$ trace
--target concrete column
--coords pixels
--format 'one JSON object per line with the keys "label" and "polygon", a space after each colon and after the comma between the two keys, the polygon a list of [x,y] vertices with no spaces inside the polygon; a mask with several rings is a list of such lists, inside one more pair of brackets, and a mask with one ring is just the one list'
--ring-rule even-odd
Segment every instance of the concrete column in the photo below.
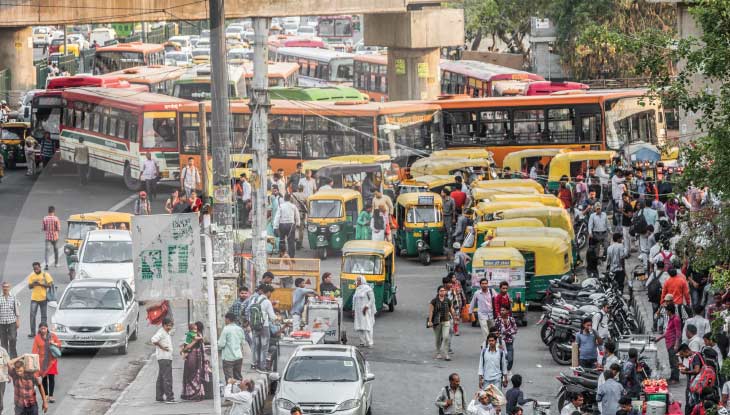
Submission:
{"label": "concrete column", "polygon": [[11,89],[14,96],[31,89],[35,88],[36,76],[33,62],[32,27],[26,27],[22,28],[0,28],[0,69],[9,69],[11,73]]}
{"label": "concrete column", "polygon": [[440,94],[440,73],[439,69],[440,53],[440,48],[409,49],[401,48],[388,48],[388,68],[387,79],[389,100],[393,101],[402,100],[423,100],[435,98]]}

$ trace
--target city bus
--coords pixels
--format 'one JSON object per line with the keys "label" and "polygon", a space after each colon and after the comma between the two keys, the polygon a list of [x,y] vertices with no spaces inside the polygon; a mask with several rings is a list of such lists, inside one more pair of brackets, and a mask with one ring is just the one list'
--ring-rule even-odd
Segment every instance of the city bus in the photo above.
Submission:
{"label": "city bus", "polygon": [[[439,105],[417,101],[409,101],[382,103],[350,103],[272,100],[272,105],[269,117],[269,158],[272,169],[282,168],[288,173],[294,171],[296,163],[305,160],[313,160],[345,155],[364,154],[385,154],[401,165],[406,165],[409,161],[444,147],[439,133]],[[198,105],[185,105],[178,109],[180,157],[183,163],[191,156],[200,167],[200,141],[198,115]],[[230,109],[232,114],[233,134],[232,153],[251,153],[251,138],[249,134],[250,110],[247,102],[231,102]],[[210,112],[210,102],[206,108]]]}
{"label": "city bus", "polygon": [[[267,74],[269,86],[272,87],[294,87],[298,85],[299,71],[299,65],[295,63],[285,62],[270,62],[268,65],[268,70]],[[252,93],[251,87],[253,78],[253,62],[244,62],[243,65],[246,84],[245,96],[250,97]]]}
{"label": "city bus", "polygon": [[306,101],[366,101],[370,100],[368,96],[351,87],[341,86],[328,86],[326,87],[311,87],[307,88],[299,87],[275,87],[269,88],[268,92],[271,99],[285,100]]}
{"label": "city bus", "polygon": [[524,95],[525,89],[530,82],[537,81],[545,81],[543,77],[536,74],[484,62],[468,60],[453,61],[449,60],[442,60],[440,64],[441,74],[441,94],[464,94],[474,97],[507,96]]}
{"label": "city bus", "polygon": [[62,96],[66,106],[61,126],[61,159],[73,162],[74,150],[82,136],[89,151],[89,162],[92,169],[92,177],[110,173],[123,177],[125,185],[132,191],[140,190],[141,184],[139,180],[140,168],[148,152],[159,167],[161,179],[179,179],[179,164],[176,111],[179,107],[194,102],[164,95],[119,88],[71,88],[63,91]]}
{"label": "city bus", "polygon": [[352,16],[324,16],[318,18],[317,32],[317,36],[323,39],[331,47],[335,50],[342,52],[351,51],[352,47],[352,41],[354,29]]}
{"label": "city bus", "polygon": [[268,40],[269,52],[269,56],[273,59],[278,48],[285,47],[293,47],[326,48],[328,48],[324,41],[319,38],[315,37],[289,36],[285,35],[277,35],[273,36],[269,36]]}
{"label": "city bus", "polygon": [[505,155],[511,152],[528,148],[552,148],[578,150],[622,150],[629,143],[644,142],[660,146],[664,144],[666,136],[666,128],[661,104],[644,98],[645,90],[626,90],[628,91],[538,96],[528,96],[492,98],[471,98],[457,97],[432,101],[441,107],[444,144],[446,148],[473,147],[485,147],[494,153],[495,163],[500,166]]}
{"label": "city bus", "polygon": [[104,77],[114,77],[128,82],[134,85],[141,85],[145,86],[147,92],[151,92],[169,95],[173,94],[174,81],[178,79],[188,70],[181,67],[156,65],[138,66],[117,71],[101,76]]}
{"label": "city bus", "polygon": [[140,42],[130,42],[101,47],[96,48],[93,65],[93,74],[99,75],[139,66],[164,65],[165,61],[164,54],[164,46],[157,44],[147,44]]}
{"label": "city bus", "polygon": [[299,86],[324,86],[334,84],[351,84],[353,80],[353,55],[349,53],[339,52],[327,49],[300,47],[282,47],[277,49],[274,61],[296,63],[299,65]]}
{"label": "city bus", "polygon": [[387,55],[355,55],[353,59],[353,86],[363,93],[367,94],[374,101],[382,102],[387,100],[387,67],[388,59]]}
{"label": "city bus", "polygon": [[583,92],[589,89],[589,85],[577,82],[571,82],[567,81],[563,82],[549,81],[535,81],[529,83],[525,89],[524,95],[528,96],[539,95],[549,95],[557,93],[564,93],[565,91],[569,91],[577,93],[579,92]]}

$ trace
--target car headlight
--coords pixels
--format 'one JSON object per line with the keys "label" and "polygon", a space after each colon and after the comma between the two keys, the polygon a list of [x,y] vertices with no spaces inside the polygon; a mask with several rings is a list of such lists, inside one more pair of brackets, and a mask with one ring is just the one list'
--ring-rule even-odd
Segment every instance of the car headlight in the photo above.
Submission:
{"label": "car headlight", "polygon": [[338,411],[350,410],[358,408],[360,405],[360,401],[357,399],[352,399],[344,401],[337,406],[335,410]]}
{"label": "car headlight", "polygon": [[288,400],[283,398],[280,398],[276,400],[276,406],[281,409],[288,410],[290,410],[296,406],[294,403]]}
{"label": "car headlight", "polygon": [[125,331],[124,330],[124,325],[120,323],[117,323],[106,326],[104,331],[108,333],[119,332]]}
{"label": "car headlight", "polygon": [[317,231],[317,226],[312,224],[309,224],[307,228],[308,231],[313,233]]}
{"label": "car headlight", "polygon": [[332,224],[334,225],[330,225],[328,229],[329,229],[329,232],[334,233],[339,232],[340,228],[340,225],[336,224]]}
{"label": "car headlight", "polygon": [[53,332],[59,333],[63,333],[67,332],[67,330],[66,326],[63,325],[58,323],[53,323],[51,328]]}

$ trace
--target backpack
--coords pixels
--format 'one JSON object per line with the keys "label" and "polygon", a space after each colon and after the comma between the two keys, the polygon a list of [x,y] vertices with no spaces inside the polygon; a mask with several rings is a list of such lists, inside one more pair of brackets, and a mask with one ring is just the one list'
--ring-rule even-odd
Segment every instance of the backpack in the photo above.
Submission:
{"label": "backpack", "polygon": [[671,267],[673,266],[672,261],[674,254],[670,251],[668,255],[665,255],[665,253],[663,250],[659,252],[661,256],[664,264],[664,269],[667,270]]}
{"label": "backpack", "polygon": [[705,364],[711,366],[717,375],[718,379],[716,386],[720,386],[724,384],[724,380],[720,370],[719,361],[722,358],[717,353],[712,347],[704,346],[700,352],[705,361]]}
{"label": "backpack", "polygon": [[630,229],[634,235],[643,235],[647,230],[648,225],[645,218],[643,214],[643,209],[636,214],[632,217],[632,221]]}
{"label": "backpack", "polygon": [[[463,390],[460,385],[457,390],[461,392],[462,408],[466,409],[464,398],[464,394]],[[444,387],[444,388],[446,392],[446,398],[447,400],[451,400],[450,391],[449,385],[448,385]],[[444,415],[444,411],[443,409],[439,407],[439,412],[438,410],[439,415]]]}
{"label": "backpack", "polygon": [[264,314],[261,305],[265,298],[262,296],[250,305],[249,316],[250,322],[252,329],[257,331],[262,329],[264,325]]}
{"label": "backpack", "polygon": [[656,275],[647,287],[647,295],[650,302],[654,304],[661,304],[661,299],[662,285],[660,279],[660,275]]}
{"label": "backpack", "polygon": [[713,367],[705,362],[701,354],[695,352],[695,356],[699,356],[702,366],[699,373],[691,380],[688,388],[690,393],[699,395],[705,387],[714,387],[717,381],[717,373]]}
{"label": "backpack", "polygon": [[378,212],[373,216],[373,227],[376,231],[380,231],[385,229],[385,224],[382,216],[383,215]]}

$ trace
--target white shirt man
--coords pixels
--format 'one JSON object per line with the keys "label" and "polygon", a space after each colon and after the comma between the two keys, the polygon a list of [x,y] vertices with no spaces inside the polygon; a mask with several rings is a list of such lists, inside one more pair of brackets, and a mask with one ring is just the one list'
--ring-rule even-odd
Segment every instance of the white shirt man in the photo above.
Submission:
{"label": "white shirt man", "polygon": [[285,199],[280,205],[276,213],[273,224],[274,228],[278,228],[282,224],[293,224],[297,226],[300,224],[300,217],[298,208],[292,203],[288,200]]}
{"label": "white shirt man", "polygon": [[150,158],[146,158],[143,163],[141,173],[141,180],[154,180],[157,176],[158,168],[156,162]]}
{"label": "white shirt man", "polygon": [[538,173],[537,166],[533,165],[530,169],[529,174],[529,178],[535,180],[537,180],[538,176]]}
{"label": "white shirt man", "polygon": [[192,158],[190,158],[187,165],[182,169],[181,174],[181,185],[186,193],[186,197],[190,199],[191,192],[197,188],[201,186],[201,178],[198,169],[194,166]]}
{"label": "white shirt man", "polygon": [[248,178],[242,177],[241,179],[241,183],[240,183],[242,191],[241,200],[245,202],[251,200],[252,196],[252,189],[250,184],[247,179]]}
{"label": "white shirt man", "polygon": [[602,211],[598,212],[598,211],[591,214],[589,218],[588,224],[588,228],[589,236],[592,237],[594,232],[600,233],[604,233],[608,232],[608,222],[606,213]]}
{"label": "white shirt man", "polygon": [[687,319],[684,325],[682,336],[682,342],[687,343],[689,339],[688,338],[686,329],[687,325],[694,325],[697,330],[695,337],[698,341],[702,341],[703,337],[706,333],[711,331],[710,324],[708,320],[704,318],[704,316],[700,314]]}
{"label": "white shirt man", "polygon": [[601,185],[604,186],[608,184],[608,179],[609,181],[610,176],[606,173],[604,165],[599,165],[595,170],[596,175],[599,179]]}
{"label": "white shirt man", "polygon": [[233,402],[233,405],[228,415],[251,415],[252,411],[253,397],[252,393],[247,390],[250,380],[242,380],[237,387],[238,391],[236,393],[233,387],[236,381],[230,378],[224,390],[224,399]]}
{"label": "white shirt man", "polygon": [[303,190],[304,195],[308,198],[309,197],[314,194],[317,190],[316,185],[316,181],[313,177],[309,176],[311,177],[305,177],[301,179],[300,179],[299,183],[304,185]]}

